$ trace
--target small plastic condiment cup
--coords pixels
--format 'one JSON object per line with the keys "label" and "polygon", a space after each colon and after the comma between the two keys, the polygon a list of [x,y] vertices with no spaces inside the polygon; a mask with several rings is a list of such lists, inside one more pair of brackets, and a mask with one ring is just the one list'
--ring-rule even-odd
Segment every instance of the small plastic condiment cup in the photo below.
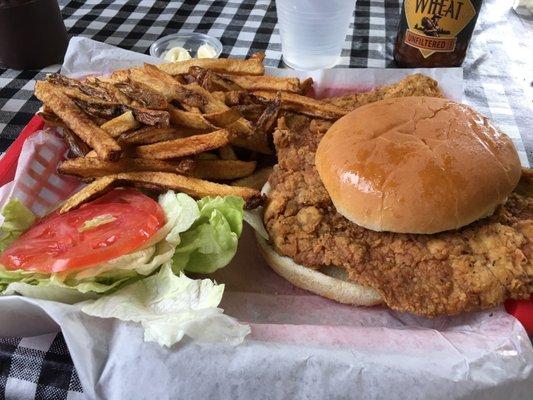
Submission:
{"label": "small plastic condiment cup", "polygon": [[200,46],[204,44],[210,45],[215,51],[216,55],[214,58],[218,58],[222,52],[223,48],[222,43],[217,39],[209,35],[193,32],[184,32],[168,35],[160,38],[151,45],[149,51],[151,56],[160,58],[164,58],[167,51],[174,47],[181,47],[187,50],[194,59],[197,55],[197,51]]}

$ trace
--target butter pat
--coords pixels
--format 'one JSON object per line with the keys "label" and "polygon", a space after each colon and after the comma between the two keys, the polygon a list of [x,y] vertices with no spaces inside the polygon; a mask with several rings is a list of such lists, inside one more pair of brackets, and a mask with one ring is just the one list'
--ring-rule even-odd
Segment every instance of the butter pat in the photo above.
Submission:
{"label": "butter pat", "polygon": [[197,58],[215,58],[216,56],[216,52],[214,48],[205,42],[204,44],[199,47],[197,51]]}
{"label": "butter pat", "polygon": [[192,58],[188,51],[182,47],[173,47],[167,51],[164,57],[164,60],[170,62],[176,62],[188,60]]}

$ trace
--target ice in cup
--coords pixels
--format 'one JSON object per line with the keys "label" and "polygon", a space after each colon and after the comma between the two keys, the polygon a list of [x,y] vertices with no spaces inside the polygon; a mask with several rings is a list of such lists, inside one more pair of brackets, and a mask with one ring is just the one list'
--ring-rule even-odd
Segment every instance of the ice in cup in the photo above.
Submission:
{"label": "ice in cup", "polygon": [[276,0],[277,13],[281,38],[283,58],[285,64],[294,69],[311,70],[333,67],[338,62],[348,29],[350,20],[355,8],[355,0]]}

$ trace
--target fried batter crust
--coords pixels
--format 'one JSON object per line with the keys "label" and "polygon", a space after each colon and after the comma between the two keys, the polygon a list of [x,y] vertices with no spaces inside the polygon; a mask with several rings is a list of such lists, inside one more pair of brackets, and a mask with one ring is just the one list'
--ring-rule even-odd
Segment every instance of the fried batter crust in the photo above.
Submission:
{"label": "fried batter crust", "polygon": [[384,86],[371,91],[352,94],[344,96],[330,98],[325,100],[337,106],[347,110],[352,110],[360,106],[380,100],[399,97],[418,96],[443,97],[436,81],[427,76],[418,73],[407,76],[399,82],[388,86]]}
{"label": "fried batter crust", "polygon": [[[288,115],[280,119],[274,136],[279,162],[270,178],[271,189],[264,217],[275,251],[292,258],[298,263],[314,269],[330,266],[345,268],[351,281],[371,287],[378,291],[387,305],[393,309],[426,316],[449,315],[491,307],[501,303],[508,298],[528,298],[533,289],[533,197],[527,195],[522,184],[520,192],[513,193],[505,204],[497,209],[494,215],[459,230],[430,235],[421,235],[375,232],[355,225],[337,213],[314,167],[314,156],[319,141],[332,123],[299,115]],[[405,81],[391,90],[416,95],[434,93],[434,85],[420,86],[417,80],[416,90],[401,87]],[[355,108],[360,105],[354,96],[349,104],[345,97],[344,107]],[[381,90],[381,96],[372,96],[376,101],[389,92]],[[531,177],[528,171],[523,178]]]}

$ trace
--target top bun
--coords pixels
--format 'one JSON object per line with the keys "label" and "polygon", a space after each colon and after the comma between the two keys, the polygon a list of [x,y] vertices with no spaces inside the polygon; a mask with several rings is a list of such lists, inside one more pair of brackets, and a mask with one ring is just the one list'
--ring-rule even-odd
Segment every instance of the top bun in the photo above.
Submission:
{"label": "top bun", "polygon": [[375,231],[429,234],[461,227],[492,214],[497,206],[505,201],[520,179],[521,167],[517,152],[509,138],[490,123],[488,119],[469,107],[446,99],[426,97],[404,97],[379,101],[360,107],[335,122],[319,144],[315,160],[317,170],[338,212],[356,224]]}

